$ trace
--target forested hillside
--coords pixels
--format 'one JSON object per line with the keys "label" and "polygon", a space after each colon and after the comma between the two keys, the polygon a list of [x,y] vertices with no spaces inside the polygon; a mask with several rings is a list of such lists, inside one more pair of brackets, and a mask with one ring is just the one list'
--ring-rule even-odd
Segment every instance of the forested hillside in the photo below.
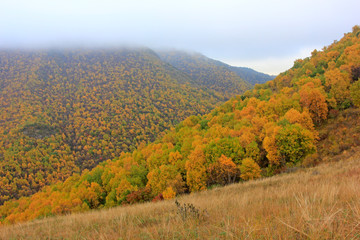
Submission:
{"label": "forested hillside", "polygon": [[248,84],[237,78],[238,84],[220,82],[228,77],[214,81],[221,90],[208,88],[210,83],[194,81],[185,73],[160,60],[154,52],[148,49],[119,49],[117,50],[86,50],[20,51],[12,50],[0,52],[0,204],[9,199],[29,195],[36,192],[45,185],[66,179],[73,173],[78,173],[85,169],[91,169],[100,162],[120,156],[120,152],[127,152],[135,149],[137,145],[153,141],[158,134],[191,115],[204,114],[225,100],[248,89]]}
{"label": "forested hillside", "polygon": [[224,87],[219,85],[219,83],[227,83],[229,87],[231,85],[241,89],[244,84],[241,80],[241,78],[252,85],[264,83],[275,78],[275,76],[271,76],[263,73],[258,72],[252,69],[243,67],[234,67],[217,60],[211,59],[199,53],[190,53],[179,51],[163,51],[158,53],[159,55],[164,61],[169,63],[173,66],[187,73],[193,79],[204,84],[209,84],[212,89],[220,90]]}
{"label": "forested hillside", "polygon": [[[122,153],[120,157],[107,161],[90,171],[86,171],[81,175],[75,174],[64,182],[47,187],[35,195],[15,201],[6,202],[0,209],[3,223],[11,223],[46,216],[153,200],[168,199],[183,193],[199,191],[215,186],[273,175],[294,166],[311,165],[327,159],[327,156],[347,150],[359,144],[360,132],[358,128],[350,128],[348,124],[359,125],[360,90],[360,27],[356,25],[351,33],[345,34],[343,38],[320,51],[313,51],[311,57],[301,60],[296,60],[293,67],[269,82],[260,85],[240,96],[235,97],[206,115],[189,117],[156,141],[146,146],[142,146],[130,153]],[[342,128],[334,131],[335,126]]]}
{"label": "forested hillside", "polygon": [[358,239],[360,231],[359,218],[360,218],[359,203],[360,188],[359,184],[360,164],[360,147],[357,152],[338,155],[340,162],[333,162],[292,172],[258,180],[234,184],[223,187],[217,187],[201,192],[179,196],[175,200],[144,203],[86,212],[46,218],[28,222],[0,226],[0,239],[14,239],[29,240],[38,239],[140,239],[213,239]]}

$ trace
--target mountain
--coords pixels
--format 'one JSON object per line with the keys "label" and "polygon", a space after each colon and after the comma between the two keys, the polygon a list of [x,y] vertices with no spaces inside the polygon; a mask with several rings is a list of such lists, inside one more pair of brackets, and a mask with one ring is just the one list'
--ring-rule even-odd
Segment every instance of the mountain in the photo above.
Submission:
{"label": "mountain", "polygon": [[260,72],[258,72],[250,68],[242,67],[238,67],[228,66],[228,68],[234,72],[241,78],[248,82],[252,85],[265,83],[268,81],[272,80],[277,76],[265,74]]}
{"label": "mountain", "polygon": [[216,81],[222,80],[221,82],[233,80],[233,81],[241,83],[242,79],[251,84],[252,85],[264,83],[268,81],[272,80],[276,77],[258,72],[252,69],[244,67],[237,67],[231,66],[220,61],[215,60],[198,53],[190,53],[182,51],[159,51],[158,54],[162,60],[169,63],[180,70],[187,73],[190,77],[198,82],[208,83],[212,83],[212,89],[217,87]]}
{"label": "mountain", "polygon": [[[226,76],[221,79],[215,79],[211,82],[197,81],[171,65],[162,61],[155,52],[149,49],[85,50],[41,50],[33,51],[7,50],[0,51],[0,190],[0,203],[12,198],[17,198],[35,193],[45,185],[66,179],[74,173],[79,173],[85,169],[92,169],[100,162],[120,156],[121,152],[128,152],[155,139],[160,133],[183,120],[188,116],[208,113],[211,109],[234,96],[250,88],[248,84],[239,78],[235,80]],[[211,88],[214,83],[218,88]]]}
{"label": "mountain", "polygon": [[153,200],[170,199],[185,193],[200,191],[218,186],[265,177],[326,161],[338,154],[353,151],[359,146],[360,132],[358,128],[360,124],[360,26],[355,26],[352,32],[345,34],[343,38],[320,51],[313,51],[311,57],[295,61],[293,67],[270,81],[231,99],[208,114],[190,116],[152,143],[102,163],[90,171],[85,171],[81,174],[75,174],[65,181],[45,188],[40,192],[32,196],[15,201],[7,201],[0,209],[3,223],[10,223],[54,215],[104,208]]}

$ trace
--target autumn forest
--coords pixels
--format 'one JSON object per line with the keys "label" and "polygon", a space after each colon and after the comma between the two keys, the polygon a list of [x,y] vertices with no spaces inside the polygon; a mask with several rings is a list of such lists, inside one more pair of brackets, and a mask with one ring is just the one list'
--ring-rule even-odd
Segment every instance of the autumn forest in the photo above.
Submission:
{"label": "autumn forest", "polygon": [[[201,71],[200,64],[192,67],[192,71],[199,72],[199,76],[192,77],[161,60],[155,53],[148,49],[122,50],[113,51],[98,51],[94,50],[31,52],[1,52],[1,115],[0,174],[1,178],[0,203],[8,199],[21,197],[34,193],[44,186],[59,180],[64,180],[73,173],[79,173],[85,169],[91,169],[101,162],[119,156],[121,152],[129,152],[137,146],[154,140],[157,135],[191,115],[206,113],[220,103],[250,88],[250,85],[228,69],[209,64],[205,65]],[[203,74],[210,70],[224,76],[221,80],[214,76],[210,78]],[[201,75],[207,82],[197,80]],[[228,86],[238,86],[232,89]]]}
{"label": "autumn forest", "polygon": [[331,157],[360,145],[360,27],[356,25],[350,33],[344,34],[343,38],[320,50],[314,50],[308,58],[296,60],[292,68],[275,77],[244,68],[233,67],[202,55],[175,51],[156,52],[149,49],[22,51],[18,50],[0,51],[0,223],[6,224],[46,217],[144,202],[171,199],[181,195],[250,180],[269,177],[288,171],[293,168],[313,166],[326,161]]}

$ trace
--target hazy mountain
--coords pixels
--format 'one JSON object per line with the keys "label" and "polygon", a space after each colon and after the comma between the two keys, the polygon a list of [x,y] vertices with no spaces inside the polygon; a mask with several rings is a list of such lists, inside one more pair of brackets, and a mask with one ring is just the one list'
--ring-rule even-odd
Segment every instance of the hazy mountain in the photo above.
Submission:
{"label": "hazy mountain", "polygon": [[226,76],[226,81],[231,81],[227,78],[231,77],[229,78],[233,81],[229,84],[236,84],[233,86],[237,86],[240,82],[241,85],[244,80],[252,85],[264,83],[277,77],[258,72],[252,69],[244,67],[237,67],[231,66],[220,61],[215,60],[198,53],[190,53],[182,51],[159,51],[158,53],[161,58],[175,67],[187,73],[195,80],[202,83],[211,82],[215,86],[220,81]]}
{"label": "hazy mountain", "polygon": [[244,67],[237,67],[229,66],[229,68],[233,71],[238,74],[238,76],[253,85],[257,84],[261,84],[274,79],[277,76],[271,75],[269,75],[264,73],[258,72],[250,68]]}

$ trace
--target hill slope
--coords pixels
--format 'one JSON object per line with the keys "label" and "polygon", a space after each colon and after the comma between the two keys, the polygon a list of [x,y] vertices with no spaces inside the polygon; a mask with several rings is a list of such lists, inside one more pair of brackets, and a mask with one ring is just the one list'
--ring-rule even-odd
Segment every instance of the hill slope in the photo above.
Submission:
{"label": "hill slope", "polygon": [[16,198],[34,193],[47,184],[66,179],[73,173],[92,168],[100,162],[119,156],[121,152],[133,150],[138,145],[154,140],[157,135],[190,115],[206,113],[215,106],[235,95],[247,89],[248,85],[241,85],[242,89],[220,83],[221,91],[208,89],[207,83],[194,81],[187,74],[160,60],[154,52],[148,49],[120,49],[116,50],[76,50],[42,51],[0,51],[0,204],[7,199]]}
{"label": "hill slope", "polygon": [[[46,188],[29,198],[24,198],[19,201],[7,202],[0,209],[4,222],[13,222],[33,219],[39,217],[113,206],[164,198],[171,198],[183,193],[200,191],[216,185],[222,185],[276,174],[294,166],[309,165],[326,160],[328,156],[357,146],[360,135],[360,131],[347,129],[347,125],[359,125],[360,87],[360,41],[359,36],[360,28],[356,26],[353,31],[320,52],[314,51],[311,58],[295,61],[293,68],[280,75],[274,80],[262,85],[256,85],[255,89],[234,98],[204,116],[191,116],[153,143],[141,147],[130,153],[124,153],[120,157],[104,163],[88,172],[70,177],[64,182]],[[344,127],[338,131],[331,131],[330,123],[336,125],[341,123]],[[343,124],[345,120],[350,122]]]}
{"label": "hill slope", "polygon": [[302,169],[295,173],[281,175],[265,179],[232,185],[203,192],[177,198],[181,206],[185,204],[193,204],[194,210],[180,210],[173,201],[167,201],[124,206],[111,209],[44,219],[26,223],[0,227],[0,239],[75,239],[79,238],[92,239],[243,239],[358,239],[360,230],[359,222],[360,214],[358,210],[360,206],[358,199],[360,192],[359,182],[360,170],[360,156],[359,151],[351,157],[342,156],[342,160],[337,163],[323,164],[315,168]]}
{"label": "hill slope", "polygon": [[[217,60],[211,59],[201,54],[195,53],[188,53],[180,51],[163,51],[158,53],[161,59],[182,71],[186,72],[192,78],[197,82],[206,83],[212,83],[211,88],[213,89],[220,90],[219,85],[218,87],[216,81],[227,82],[235,86],[239,85],[239,88],[243,87],[242,79],[251,84],[252,85],[264,83],[268,81],[273,80],[276,76],[272,76],[262,73],[258,72],[252,69],[243,67],[234,67]],[[235,85],[235,84],[230,82],[239,82]]]}

